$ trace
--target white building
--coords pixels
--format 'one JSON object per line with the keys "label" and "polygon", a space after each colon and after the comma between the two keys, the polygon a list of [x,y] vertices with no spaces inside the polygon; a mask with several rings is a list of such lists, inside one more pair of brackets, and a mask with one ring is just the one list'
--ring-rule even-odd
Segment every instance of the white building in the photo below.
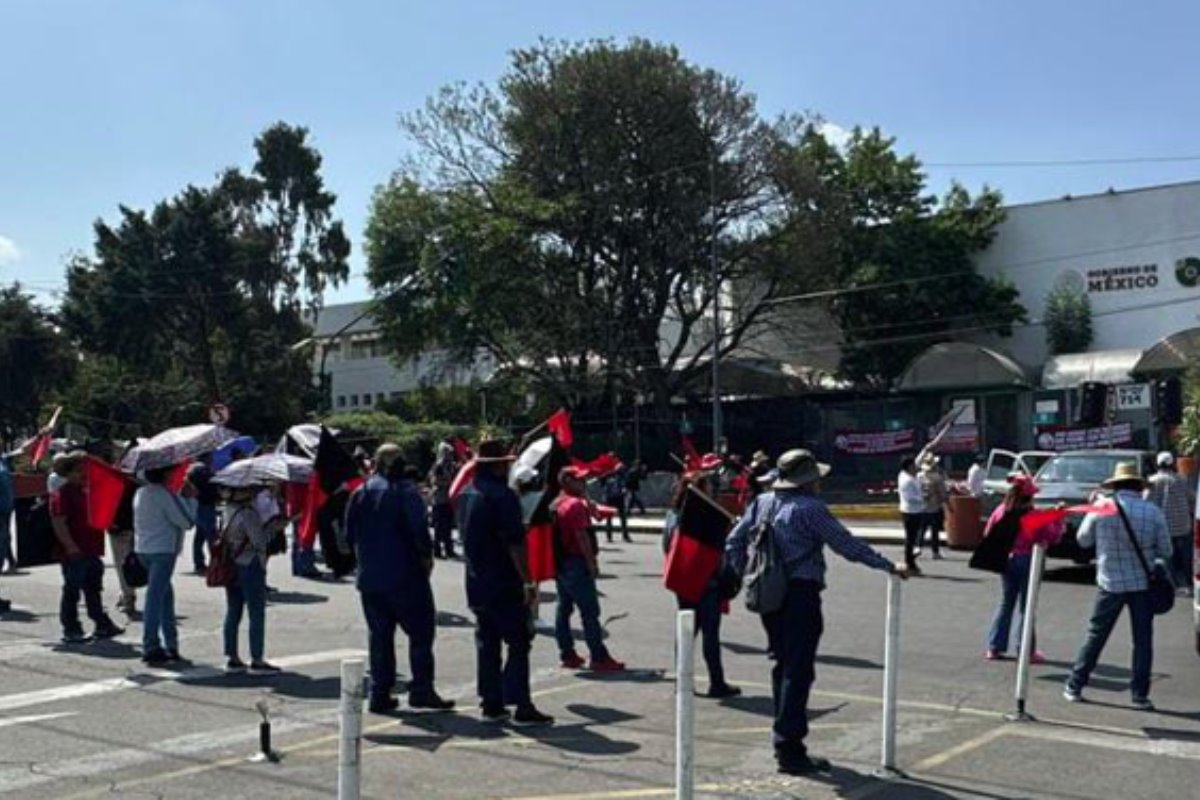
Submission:
{"label": "white building", "polygon": [[330,387],[330,408],[335,411],[368,410],[383,401],[426,386],[469,386],[482,380],[492,371],[488,359],[481,359],[470,367],[448,364],[436,351],[411,359],[402,366],[397,366],[385,345],[375,322],[368,312],[368,302],[325,306],[317,318],[313,367],[315,376],[327,375]]}

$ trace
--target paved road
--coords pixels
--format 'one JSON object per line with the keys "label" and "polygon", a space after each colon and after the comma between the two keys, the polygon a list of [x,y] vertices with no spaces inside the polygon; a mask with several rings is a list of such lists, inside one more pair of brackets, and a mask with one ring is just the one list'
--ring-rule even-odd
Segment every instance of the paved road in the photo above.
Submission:
{"label": "paved road", "polygon": [[[879,746],[884,578],[857,567],[835,561],[825,599],[827,620],[812,711],[814,750],[832,758],[838,768],[823,782],[784,778],[773,773],[768,739],[770,704],[759,622],[737,607],[726,622],[726,669],[747,695],[721,704],[697,699],[697,780],[701,797],[994,798],[1194,798],[1200,778],[1200,662],[1193,649],[1189,609],[1182,606],[1159,623],[1154,698],[1162,710],[1148,715],[1127,708],[1128,628],[1117,627],[1089,705],[1069,706],[1058,695],[1068,659],[1078,644],[1092,594],[1086,571],[1057,569],[1044,589],[1041,642],[1053,661],[1035,671],[1030,706],[1039,723],[1006,724],[1001,716],[1012,707],[1013,666],[981,661],[982,639],[997,589],[993,579],[967,571],[963,556],[955,554],[905,585],[898,764],[911,776],[907,783],[879,782],[872,777]],[[280,561],[271,578],[283,591],[268,610],[269,654],[292,671],[277,679],[219,676],[221,596],[191,575],[176,577],[185,651],[198,665],[182,673],[145,670],[137,660],[138,624],[120,641],[66,650],[55,644],[58,573],[50,567],[2,581],[20,610],[0,621],[0,797],[316,798],[333,796],[336,784],[336,710],[339,660],[362,651],[364,632],[352,586],[291,579]],[[634,668],[626,675],[602,678],[559,671],[551,638],[539,637],[534,654],[537,701],[561,723],[539,733],[481,726],[474,707],[471,629],[463,606],[460,565],[438,565],[435,586],[441,610],[438,646],[440,689],[462,701],[459,715],[366,718],[364,797],[594,799],[671,797],[673,745],[672,600],[660,589],[657,541],[648,536],[606,550],[605,608],[611,648]],[[282,764],[249,764],[257,738],[256,702],[267,700]]]}

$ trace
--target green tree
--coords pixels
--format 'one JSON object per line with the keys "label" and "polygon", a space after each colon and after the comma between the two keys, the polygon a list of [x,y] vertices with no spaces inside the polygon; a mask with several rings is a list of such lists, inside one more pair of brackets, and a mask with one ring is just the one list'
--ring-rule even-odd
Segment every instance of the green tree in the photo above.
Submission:
{"label": "green tree", "polygon": [[[781,245],[789,233],[788,203],[803,205],[803,198],[784,195],[778,180],[781,158],[799,128],[793,120],[766,123],[755,111],[754,98],[734,79],[689,63],[673,48],[635,39],[624,46],[600,40],[581,44],[542,43],[514,53],[508,70],[495,87],[448,87],[402,123],[421,156],[376,192],[366,233],[369,279],[379,294],[375,313],[401,359],[436,346],[467,362],[485,355],[508,373],[522,377],[556,400],[574,404],[639,391],[661,404],[704,373],[715,348],[725,356],[773,320],[771,300],[812,282],[820,266],[787,258]],[[716,246],[717,279],[724,288],[752,282],[756,290],[727,320],[718,343],[710,321],[715,294],[710,256]]]}
{"label": "green tree", "polygon": [[894,141],[877,130],[854,129],[843,151],[834,147],[811,125],[792,154],[788,182],[801,187],[801,198],[815,198],[817,206],[809,210],[805,230],[814,231],[830,243],[822,255],[835,265],[830,273],[835,290],[828,305],[840,329],[842,340],[841,373],[853,381],[881,386],[890,385],[916,355],[929,346],[964,334],[990,332],[1010,336],[1013,324],[1027,318],[1011,283],[979,276],[971,258],[989,245],[1004,214],[999,193],[986,188],[975,197],[955,183],[940,200],[926,193],[926,178],[916,157],[897,154]]}
{"label": "green tree", "polygon": [[77,365],[76,353],[67,337],[63,335],[50,312],[36,304],[17,283],[0,289],[0,432],[6,440],[37,427],[39,412],[53,394],[70,381]]}
{"label": "green tree", "polygon": [[1093,340],[1092,313],[1089,296],[1084,290],[1067,286],[1056,286],[1047,297],[1043,318],[1046,334],[1047,347],[1052,355],[1086,352],[1091,345]]}
{"label": "green tree", "polygon": [[[227,169],[212,188],[190,186],[147,212],[121,207],[117,223],[96,222],[95,255],[76,259],[68,268],[68,290],[61,309],[67,329],[89,355],[110,357],[118,363],[105,365],[126,383],[148,384],[133,393],[168,404],[141,408],[137,421],[151,428],[179,415],[178,394],[188,395],[184,414],[198,420],[207,404],[220,400],[234,408],[234,424],[248,431],[276,432],[301,418],[313,404],[310,364],[292,345],[309,335],[302,316],[304,306],[318,310],[326,288],[346,278],[349,244],[332,212],[335,196],[325,190],[319,172],[321,157],[307,142],[307,130],[280,124],[267,129],[255,142],[257,158],[250,174]],[[94,409],[102,419],[126,416],[115,400],[110,409]]]}

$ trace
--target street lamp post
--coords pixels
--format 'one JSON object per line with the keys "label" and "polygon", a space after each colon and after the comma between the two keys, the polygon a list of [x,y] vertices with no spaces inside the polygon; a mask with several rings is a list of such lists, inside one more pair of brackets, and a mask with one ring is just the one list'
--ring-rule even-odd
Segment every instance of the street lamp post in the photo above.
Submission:
{"label": "street lamp post", "polygon": [[712,401],[713,452],[719,452],[722,435],[722,416],[720,386],[720,370],[719,365],[721,341],[720,286],[717,244],[718,228],[716,198],[716,161],[715,156],[710,162],[709,174],[710,180],[710,211],[712,228],[710,247],[711,277],[713,293],[713,348],[711,369]]}

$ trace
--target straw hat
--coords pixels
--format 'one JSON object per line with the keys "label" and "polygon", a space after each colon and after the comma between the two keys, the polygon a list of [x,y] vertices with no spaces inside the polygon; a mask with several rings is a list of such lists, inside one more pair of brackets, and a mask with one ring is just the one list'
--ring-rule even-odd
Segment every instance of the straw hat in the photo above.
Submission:
{"label": "straw hat", "polygon": [[802,488],[818,481],[830,473],[831,469],[829,465],[818,462],[810,451],[803,449],[794,449],[784,453],[777,462],[777,467],[779,475],[773,486],[774,490]]}
{"label": "straw hat", "polygon": [[1117,464],[1111,477],[1101,483],[1101,488],[1112,488],[1122,485],[1136,484],[1139,488],[1144,487],[1145,483],[1143,476],[1139,473],[1136,464],[1129,462],[1122,462]]}

